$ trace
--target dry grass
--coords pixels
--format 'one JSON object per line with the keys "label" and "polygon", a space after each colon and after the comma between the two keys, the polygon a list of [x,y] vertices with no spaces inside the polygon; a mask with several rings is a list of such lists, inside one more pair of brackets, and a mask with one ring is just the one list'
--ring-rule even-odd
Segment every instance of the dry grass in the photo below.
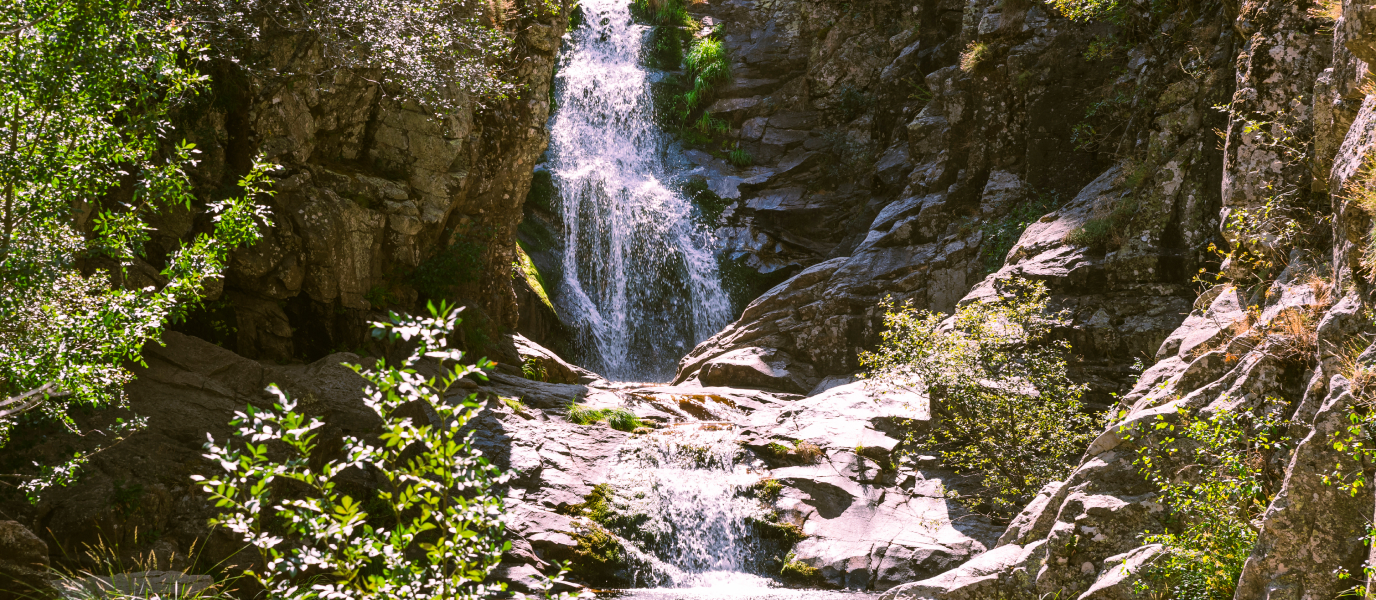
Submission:
{"label": "dry grass", "polygon": [[1342,17],[1342,0],[1316,0],[1315,5],[1308,9],[1308,14],[1311,18],[1325,22],[1329,24],[1335,22]]}
{"label": "dry grass", "polygon": [[823,455],[823,451],[818,445],[804,441],[797,444],[794,449],[794,453],[806,464],[814,464],[818,463]]}
{"label": "dry grass", "polygon": [[964,72],[969,73],[979,68],[992,54],[992,49],[988,44],[980,42],[971,42],[961,54],[959,63],[960,69]]}
{"label": "dry grass", "polygon": [[1369,403],[1372,394],[1376,389],[1376,367],[1362,363],[1358,359],[1368,346],[1365,340],[1360,338],[1350,340],[1335,353],[1338,363],[1339,370],[1349,381],[1352,395],[1365,403]]}

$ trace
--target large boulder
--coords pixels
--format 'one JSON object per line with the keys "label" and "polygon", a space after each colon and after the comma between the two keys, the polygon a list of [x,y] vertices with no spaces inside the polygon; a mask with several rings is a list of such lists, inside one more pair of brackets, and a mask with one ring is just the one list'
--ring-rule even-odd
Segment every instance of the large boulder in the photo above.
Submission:
{"label": "large boulder", "polygon": [[712,359],[705,364],[698,375],[698,381],[707,386],[761,388],[801,394],[809,392],[819,381],[811,365],[795,362],[787,352],[766,348],[748,347],[732,351]]}
{"label": "large boulder", "polygon": [[50,581],[48,547],[43,541],[17,521],[0,521],[0,600],[32,600],[53,596],[56,592]]}

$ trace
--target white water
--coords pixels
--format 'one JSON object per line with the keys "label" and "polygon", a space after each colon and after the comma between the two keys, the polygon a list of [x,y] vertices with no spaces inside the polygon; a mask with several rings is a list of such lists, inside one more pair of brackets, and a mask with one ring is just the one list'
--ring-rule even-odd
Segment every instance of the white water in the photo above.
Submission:
{"label": "white water", "polygon": [[615,491],[614,509],[620,514],[637,515],[644,521],[623,533],[641,550],[655,557],[655,563],[636,577],[636,583],[679,588],[703,588],[762,589],[776,585],[761,573],[773,547],[755,534],[749,520],[765,518],[765,507],[747,491],[762,478],[739,459],[742,454],[734,431],[678,429],[634,438],[622,448],[606,479]]}
{"label": "white water", "polygon": [[551,123],[550,168],[559,192],[558,206],[563,222],[563,279],[559,287],[560,314],[575,328],[582,363],[612,380],[666,381],[673,376],[677,360],[699,343],[724,328],[731,318],[729,301],[722,289],[708,234],[691,223],[691,204],[674,188],[675,154],[671,143],[655,123],[650,86],[658,76],[641,65],[639,58],[647,29],[632,22],[627,0],[582,0],[585,24],[572,33],[572,47],[563,57],[556,80],[557,109]]}

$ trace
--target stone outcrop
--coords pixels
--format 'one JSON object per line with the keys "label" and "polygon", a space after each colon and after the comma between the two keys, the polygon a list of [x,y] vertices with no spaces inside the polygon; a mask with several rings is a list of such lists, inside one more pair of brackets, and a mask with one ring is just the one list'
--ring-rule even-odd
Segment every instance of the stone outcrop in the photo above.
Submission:
{"label": "stone outcrop", "polygon": [[[1051,13],[1038,2],[963,2],[712,3],[705,10],[724,26],[735,78],[717,103],[738,126],[739,142],[756,156],[758,166],[738,171],[713,162],[698,169],[717,193],[735,202],[722,231],[730,252],[762,272],[790,266],[802,272],[756,299],[736,322],[689,354],[681,363],[678,381],[689,380],[718,356],[747,347],[776,348],[822,377],[854,372],[859,351],[878,343],[881,298],[912,302],[918,307],[948,312],[990,272],[1047,281],[1059,306],[1072,312],[1061,331],[1083,354],[1077,376],[1093,384],[1098,402],[1130,388],[1132,358],[1150,356],[1187,313],[1195,292],[1190,283],[1219,227],[1221,162],[1213,130],[1227,124],[1213,106],[1227,102],[1239,40],[1221,5],[1181,11],[1159,23],[1173,34],[1135,47],[1118,40],[1128,33],[1077,25]],[[1064,244],[1066,236],[1090,222],[1125,221],[1099,239]],[[972,44],[980,46],[983,60],[961,67],[959,55]],[[1086,46],[1111,43],[1101,55],[1089,54]],[[1017,247],[1012,243],[1029,221],[1034,223]],[[743,239],[765,239],[764,244],[730,246]],[[1176,57],[1190,55],[1188,70]]]}
{"label": "stone outcrop", "polygon": [[50,563],[47,544],[17,521],[0,521],[0,599],[9,600],[50,597],[56,592],[49,580],[48,568]]}
{"label": "stone outcrop", "polygon": [[[357,350],[368,343],[368,322],[389,309],[421,310],[425,300],[456,299],[468,306],[465,347],[510,359],[510,347],[499,353],[487,349],[518,323],[517,299],[509,276],[516,254],[514,234],[529,187],[533,165],[548,143],[549,90],[568,10],[542,8],[507,25],[516,43],[506,71],[519,90],[508,99],[462,101],[462,109],[442,117],[385,93],[370,74],[329,68],[315,39],[303,33],[269,31],[243,51],[247,69],[218,64],[211,95],[182,118],[182,128],[201,153],[201,165],[191,174],[200,194],[208,197],[231,189],[256,155],[280,166],[273,173],[270,225],[257,245],[236,251],[224,280],[207,298],[208,307],[179,329],[215,341],[247,357],[283,361],[313,361],[337,350]],[[196,232],[209,215],[175,212],[160,221],[155,244],[169,252],[181,238]]]}

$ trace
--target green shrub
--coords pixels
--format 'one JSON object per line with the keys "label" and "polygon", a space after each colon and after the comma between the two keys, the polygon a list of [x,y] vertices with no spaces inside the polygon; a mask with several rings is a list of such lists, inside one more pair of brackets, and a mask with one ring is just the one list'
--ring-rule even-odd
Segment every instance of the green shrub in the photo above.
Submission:
{"label": "green shrub", "polygon": [[1083,21],[1106,19],[1118,16],[1128,6],[1124,0],[1050,0],[1050,5],[1064,16],[1072,20]]}
{"label": "green shrub", "polygon": [[1044,283],[1016,280],[997,282],[998,300],[976,301],[959,307],[944,327],[945,315],[883,301],[885,330],[878,351],[861,353],[860,363],[868,369],[866,377],[886,387],[909,387],[925,391],[938,424],[925,433],[909,434],[909,453],[936,453],[946,465],[961,474],[978,477],[979,489],[957,499],[967,507],[997,519],[1009,519],[1047,483],[1065,477],[1093,435],[1097,420],[1087,413],[1080,399],[1086,386],[1072,383],[1066,375],[1067,342],[1047,340],[1054,316],[1047,311],[1047,293]]}
{"label": "green shrub", "polygon": [[[445,399],[446,390],[459,379],[491,366],[485,360],[471,366],[458,365],[463,353],[446,349],[444,337],[456,327],[457,311],[431,305],[432,318],[393,317],[391,322],[378,324],[380,333],[419,343],[407,360],[397,367],[380,360],[370,370],[353,366],[370,384],[367,404],[382,420],[381,444],[346,435],[343,439],[344,460],[321,460],[318,433],[325,423],[295,411],[295,403],[273,385],[268,390],[278,398],[274,410],[249,409],[236,415],[237,441],[221,446],[209,441],[206,455],[228,472],[214,478],[194,477],[223,512],[211,524],[230,530],[257,551],[259,562],[246,573],[264,587],[269,598],[336,597],[362,600],[424,595],[451,598],[484,598],[501,591],[505,586],[484,581],[506,551],[501,496],[493,490],[505,475],[470,447],[472,433],[461,433],[478,406],[473,396],[458,404]],[[335,484],[347,469],[360,469],[383,482],[374,494],[378,510],[370,511]],[[401,416],[401,408],[419,402],[428,405],[445,425]],[[421,361],[436,359],[456,365],[428,379],[415,371]]]}
{"label": "green shrub", "polygon": [[778,499],[784,486],[776,479],[772,478],[766,478],[753,485],[749,490],[754,497],[766,502],[772,502]]}
{"label": "green shrub", "polygon": [[659,26],[686,27],[694,30],[697,25],[688,14],[686,6],[686,0],[632,0],[630,7],[633,17],[649,24]]}
{"label": "green shrub", "polygon": [[986,222],[981,226],[984,238],[981,244],[980,254],[985,274],[992,273],[1001,268],[1008,253],[1027,227],[1058,207],[1061,203],[1054,193],[1038,193],[1035,198],[1019,204],[1007,215],[1000,219]]}
{"label": "green shrub", "polygon": [[1164,587],[1174,599],[1231,600],[1244,565],[1255,546],[1258,532],[1252,521],[1259,519],[1273,496],[1262,473],[1272,454],[1288,442],[1282,420],[1275,417],[1253,418],[1249,415],[1220,412],[1208,419],[1193,418],[1181,411],[1174,420],[1162,415],[1145,431],[1124,436],[1142,441],[1135,464],[1141,474],[1158,486],[1172,524],[1168,531],[1144,537],[1146,543],[1163,545],[1163,555],[1148,565],[1137,585],[1140,591]]}
{"label": "green shrub", "polygon": [[666,70],[677,70],[682,63],[684,55],[682,37],[684,33],[679,27],[661,25],[652,28],[646,46],[650,66]]}

